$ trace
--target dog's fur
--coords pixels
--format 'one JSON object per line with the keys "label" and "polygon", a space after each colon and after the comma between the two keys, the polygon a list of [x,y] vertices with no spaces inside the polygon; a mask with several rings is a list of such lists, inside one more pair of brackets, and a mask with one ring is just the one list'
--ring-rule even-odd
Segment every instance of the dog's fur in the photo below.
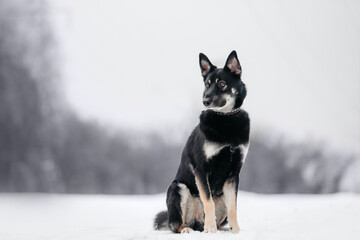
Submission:
{"label": "dog's fur", "polygon": [[175,179],[168,188],[166,201],[168,211],[161,212],[155,217],[154,228],[158,230],[169,229],[176,233],[184,233],[194,230],[209,232],[214,232],[225,229],[224,225],[229,223],[229,228],[234,234],[239,232],[236,207],[240,170],[245,160],[249,144],[250,121],[247,113],[240,108],[246,95],[246,86],[241,80],[241,67],[235,50],[228,57],[225,65],[222,69],[215,67],[204,54],[200,53],[199,62],[205,86],[203,97],[203,102],[207,109],[201,113],[199,125],[195,128],[189,138],[183,151],[180,165]]}

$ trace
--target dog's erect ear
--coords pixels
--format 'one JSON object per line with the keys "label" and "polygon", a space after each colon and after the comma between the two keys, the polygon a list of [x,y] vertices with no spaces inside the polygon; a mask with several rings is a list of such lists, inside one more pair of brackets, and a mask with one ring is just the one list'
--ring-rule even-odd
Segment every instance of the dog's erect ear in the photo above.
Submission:
{"label": "dog's erect ear", "polygon": [[242,71],[239,60],[238,59],[236,51],[234,51],[236,50],[232,51],[228,57],[225,65],[224,68],[225,69],[238,76],[240,76],[242,72]]}
{"label": "dog's erect ear", "polygon": [[200,53],[199,56],[199,62],[201,70],[201,73],[204,77],[210,72],[212,71],[217,67],[213,65],[212,64],[208,58],[207,57],[207,56],[202,53]]}

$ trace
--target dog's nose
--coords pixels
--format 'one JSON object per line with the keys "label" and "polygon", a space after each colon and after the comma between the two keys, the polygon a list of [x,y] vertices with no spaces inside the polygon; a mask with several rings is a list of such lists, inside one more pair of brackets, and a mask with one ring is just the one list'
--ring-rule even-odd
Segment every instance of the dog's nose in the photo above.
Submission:
{"label": "dog's nose", "polygon": [[203,101],[204,106],[208,107],[209,105],[210,107],[211,102],[210,98],[204,98]]}

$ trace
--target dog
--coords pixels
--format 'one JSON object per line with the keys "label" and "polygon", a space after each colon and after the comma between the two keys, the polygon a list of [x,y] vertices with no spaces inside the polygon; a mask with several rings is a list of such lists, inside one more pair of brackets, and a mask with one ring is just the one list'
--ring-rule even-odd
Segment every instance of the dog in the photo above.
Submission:
{"label": "dog", "polygon": [[[219,230],[229,230],[236,234],[240,231],[237,220],[237,195],[239,183],[239,174],[246,157],[249,145],[250,120],[247,112],[240,108],[247,94],[246,86],[241,79],[242,69],[236,51],[232,51],[228,57],[223,68],[218,68],[211,63],[207,56],[201,53],[199,55],[199,62],[205,88],[203,95],[203,105],[207,108],[200,114],[200,122],[190,135],[182,153],[181,162],[174,180],[168,188],[166,201],[167,211],[160,212],[155,216],[154,226],[155,230],[170,230],[175,233],[187,233],[193,230],[213,233]],[[229,228],[224,226],[229,223]]]}

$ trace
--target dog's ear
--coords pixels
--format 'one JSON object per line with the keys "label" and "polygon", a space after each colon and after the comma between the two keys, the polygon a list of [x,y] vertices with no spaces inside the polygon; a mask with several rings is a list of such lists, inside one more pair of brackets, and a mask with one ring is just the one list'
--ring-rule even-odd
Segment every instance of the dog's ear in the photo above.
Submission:
{"label": "dog's ear", "polygon": [[212,65],[212,64],[208,58],[207,56],[202,53],[200,53],[199,56],[199,62],[201,70],[201,73],[204,78],[205,78],[208,73],[214,71],[212,70],[216,69],[216,66]]}
{"label": "dog's ear", "polygon": [[231,52],[226,61],[226,63],[224,67],[225,70],[229,71],[235,75],[240,77],[240,76],[242,72],[241,66],[237,56],[237,54],[235,50]]}

